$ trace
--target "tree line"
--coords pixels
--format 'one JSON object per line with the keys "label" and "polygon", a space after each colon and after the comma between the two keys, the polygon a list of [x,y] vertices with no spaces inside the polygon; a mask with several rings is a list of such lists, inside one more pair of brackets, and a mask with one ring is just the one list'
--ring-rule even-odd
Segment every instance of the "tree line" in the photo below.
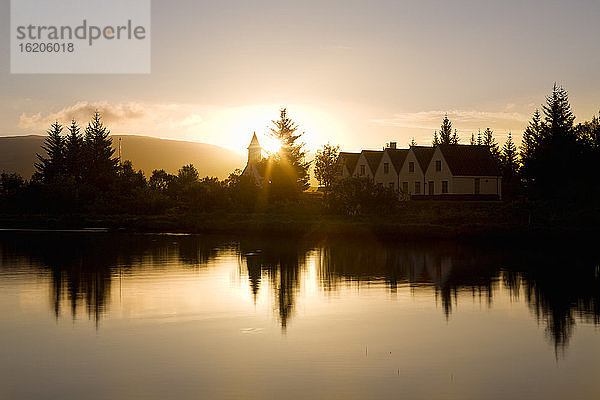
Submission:
{"label": "tree line", "polygon": [[267,210],[285,203],[295,203],[308,186],[310,164],[307,160],[298,125],[287,116],[287,110],[282,109],[278,120],[272,121],[271,135],[282,145],[280,151],[263,159],[258,166],[264,174],[266,183],[260,187],[251,177],[241,175],[242,171],[236,170],[223,180],[213,177],[200,177],[197,169],[191,164],[182,166],[175,175],[156,168],[148,179],[141,170],[135,170],[131,161],[117,158],[109,130],[103,123],[100,113],[96,111],[82,133],[78,123],[74,121],[66,128],[57,121],[52,124],[35,163],[35,172],[29,181],[16,174],[1,173],[0,178],[0,204],[3,210],[25,213],[96,213],[109,214],[118,213],[153,214],[199,212],[238,211],[250,212]]}
{"label": "tree line", "polygon": [[[212,177],[201,177],[193,164],[182,166],[175,175],[158,168],[147,178],[141,170],[135,170],[131,161],[116,158],[110,132],[97,111],[83,130],[74,120],[65,128],[58,122],[52,123],[35,165],[36,171],[29,181],[16,174],[1,173],[0,178],[0,206],[2,210],[23,213],[118,213],[151,214],[230,211],[241,212],[263,212],[280,208],[284,205],[293,210],[309,201],[318,208],[337,213],[348,214],[393,213],[400,205],[397,192],[367,179],[354,177],[342,179],[339,159],[340,147],[329,144],[319,148],[313,161],[308,161],[299,127],[282,108],[279,119],[272,121],[271,134],[281,145],[281,150],[262,159],[256,166],[264,178],[261,186],[237,169],[223,180]],[[510,134],[500,149],[491,127],[470,136],[470,145],[487,146],[502,172],[504,198],[531,201],[593,201],[599,190],[594,180],[600,155],[600,117],[595,115],[591,120],[576,124],[566,90],[555,84],[540,110],[535,110],[524,132],[521,145],[517,147]],[[439,130],[434,132],[432,144],[459,144],[460,138],[446,114]],[[314,175],[321,186],[321,196],[308,195],[305,191],[309,185],[309,168],[314,165]]]}

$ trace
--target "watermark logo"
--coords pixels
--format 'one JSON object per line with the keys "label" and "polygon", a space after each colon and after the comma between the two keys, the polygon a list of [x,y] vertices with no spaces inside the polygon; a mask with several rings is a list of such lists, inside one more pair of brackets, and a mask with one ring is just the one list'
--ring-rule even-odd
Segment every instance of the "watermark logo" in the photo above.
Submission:
{"label": "watermark logo", "polygon": [[11,0],[11,73],[81,73],[96,74],[119,73],[150,73],[151,54],[150,35],[150,0]]}

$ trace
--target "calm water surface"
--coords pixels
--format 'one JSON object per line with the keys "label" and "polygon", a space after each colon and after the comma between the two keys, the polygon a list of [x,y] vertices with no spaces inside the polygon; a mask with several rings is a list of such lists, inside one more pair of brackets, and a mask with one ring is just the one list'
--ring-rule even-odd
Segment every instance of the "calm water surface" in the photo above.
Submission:
{"label": "calm water surface", "polygon": [[600,258],[597,248],[572,245],[536,246],[537,250],[516,249],[502,244],[492,247],[438,242],[387,244],[373,240],[312,242],[305,238],[244,237],[230,238],[171,235],[119,235],[103,233],[28,233],[0,232],[0,399],[39,399],[291,398],[522,399],[596,399],[600,397]]}

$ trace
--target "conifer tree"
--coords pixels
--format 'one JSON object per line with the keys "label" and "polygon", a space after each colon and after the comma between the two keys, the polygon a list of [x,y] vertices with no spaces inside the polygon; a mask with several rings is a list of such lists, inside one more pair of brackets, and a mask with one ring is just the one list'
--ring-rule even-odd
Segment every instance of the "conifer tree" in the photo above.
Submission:
{"label": "conifer tree", "polygon": [[454,132],[450,138],[450,140],[449,144],[453,144],[455,145],[459,144],[460,139],[458,133],[456,129],[455,128]]}
{"label": "conifer tree", "polygon": [[501,155],[501,161],[503,173],[503,177],[506,179],[509,179],[513,177],[517,174],[518,166],[518,151],[516,146],[513,141],[511,132],[509,132],[507,140],[502,148]]}
{"label": "conifer tree", "polygon": [[80,132],[80,129],[75,120],[73,119],[70,126],[67,128],[69,133],[65,140],[66,144],[65,145],[66,152],[65,159],[65,167],[67,175],[75,179],[76,182],[81,181],[83,175],[84,159],[83,161],[84,153],[84,147],[83,137]]}
{"label": "conifer tree", "polygon": [[545,122],[546,128],[544,131],[546,136],[550,139],[564,138],[570,136],[574,136],[573,124],[575,119],[568,98],[568,94],[562,86],[559,86],[555,83],[553,87],[552,92],[546,99],[546,105],[543,106],[543,110],[545,115]]}
{"label": "conifer tree", "polygon": [[476,145],[477,143],[473,132],[472,132],[470,141],[470,145]]}
{"label": "conifer tree", "polygon": [[[455,138],[453,138],[452,131],[452,124],[449,119],[447,115],[445,115],[440,128],[439,137],[439,144],[452,144],[452,143]],[[455,131],[456,138],[457,140],[457,134]]]}
{"label": "conifer tree", "polygon": [[480,146],[483,145],[482,135],[481,134],[481,130],[479,129],[478,128],[477,144],[478,145]]}
{"label": "conifer tree", "polygon": [[520,152],[521,170],[524,180],[530,184],[532,183],[534,178],[535,162],[540,143],[543,123],[541,120],[539,109],[536,109],[528,125],[523,134]]}
{"label": "conifer tree", "polygon": [[484,131],[483,136],[483,145],[488,146],[493,157],[496,162],[500,163],[500,152],[498,144],[496,140],[493,136],[493,132],[489,127]]}
{"label": "conifer tree", "polygon": [[49,183],[58,179],[64,175],[65,157],[65,141],[61,134],[64,127],[56,120],[47,131],[48,136],[45,140],[42,149],[46,152],[47,157],[43,156],[38,153],[36,153],[38,160],[35,164],[36,172],[36,176],[42,179],[44,182]]}
{"label": "conifer tree", "polygon": [[438,130],[434,131],[434,136],[432,142],[432,146],[434,146],[434,147],[440,144],[440,141],[438,137],[437,131]]}
{"label": "conifer tree", "polygon": [[87,176],[90,181],[101,186],[108,184],[112,178],[116,177],[118,160],[119,159],[113,158],[115,151],[112,146],[112,140],[109,136],[110,132],[102,123],[100,114],[97,110],[86,128],[84,140],[87,165]]}
{"label": "conifer tree", "polygon": [[290,166],[295,176],[297,188],[300,191],[307,189],[309,185],[308,183],[309,179],[308,168],[310,163],[305,160],[306,154],[304,148],[305,143],[298,141],[304,133],[298,133],[299,126],[288,117],[286,108],[280,109],[280,120],[272,120],[273,126],[270,130],[272,136],[278,140],[281,145],[278,156],[281,167]]}

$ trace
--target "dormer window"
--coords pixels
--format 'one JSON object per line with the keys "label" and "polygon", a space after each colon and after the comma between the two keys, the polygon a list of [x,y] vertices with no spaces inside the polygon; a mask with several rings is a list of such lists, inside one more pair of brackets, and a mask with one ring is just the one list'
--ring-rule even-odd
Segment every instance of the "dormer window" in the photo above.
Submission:
{"label": "dormer window", "polygon": [[436,160],[435,163],[435,168],[436,172],[440,172],[442,169],[442,165],[441,160]]}
{"label": "dormer window", "polygon": [[383,168],[383,172],[384,174],[388,174],[389,172],[389,163],[384,163]]}
{"label": "dormer window", "polygon": [[414,173],[415,171],[415,166],[414,162],[409,162],[409,173]]}

